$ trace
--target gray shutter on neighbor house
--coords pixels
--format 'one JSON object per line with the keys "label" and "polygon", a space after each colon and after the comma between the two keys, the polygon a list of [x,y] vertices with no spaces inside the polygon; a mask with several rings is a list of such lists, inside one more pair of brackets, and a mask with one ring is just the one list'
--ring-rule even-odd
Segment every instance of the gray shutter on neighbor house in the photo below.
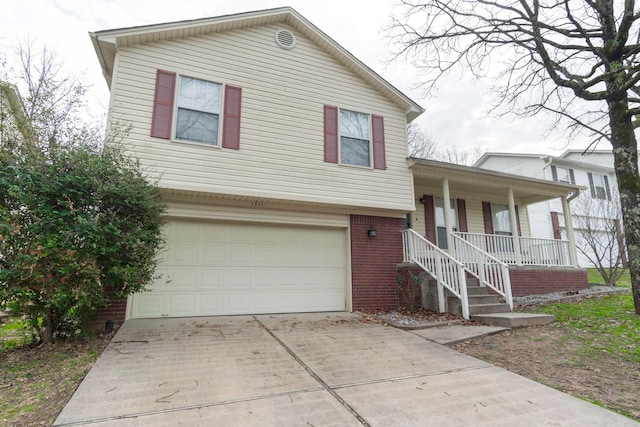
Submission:
{"label": "gray shutter on neighbor house", "polygon": [[556,166],[552,165],[551,164],[552,179],[555,183],[556,182],[558,181],[557,170]]}
{"label": "gray shutter on neighbor house", "polygon": [[594,184],[593,177],[592,173],[588,173],[588,178],[590,189],[591,196],[592,198],[596,198],[596,190]]}
{"label": "gray shutter on neighbor house", "polygon": [[607,200],[611,201],[611,193],[608,178],[605,174],[604,177],[604,181],[606,192],[606,194]]}
{"label": "gray shutter on neighbor house", "polygon": [[569,169],[570,179],[571,184],[575,184],[575,178],[573,169]]}

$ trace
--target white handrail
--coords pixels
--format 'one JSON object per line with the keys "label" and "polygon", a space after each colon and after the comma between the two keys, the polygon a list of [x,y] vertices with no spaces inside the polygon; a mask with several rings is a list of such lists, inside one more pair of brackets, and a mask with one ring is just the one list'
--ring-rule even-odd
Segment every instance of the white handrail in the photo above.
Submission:
{"label": "white handrail", "polygon": [[460,299],[462,307],[462,314],[465,319],[469,319],[469,307],[467,293],[465,268],[463,264],[411,229],[407,229],[403,231],[403,242],[404,262],[417,264],[437,280],[439,299],[439,308],[440,312],[445,312],[443,287],[446,288],[453,294]]}
{"label": "white handrail", "polygon": [[460,236],[455,233],[452,236],[453,245],[458,261],[462,262],[466,271],[478,279],[481,286],[486,286],[491,288],[503,297],[513,311],[513,303],[508,265],[504,262],[473,245]]}
{"label": "white handrail", "polygon": [[460,232],[454,234],[477,248],[508,264],[538,265],[549,266],[572,266],[569,247],[569,241],[565,240],[535,238],[518,236],[518,239],[521,253],[519,257],[515,254],[516,247],[513,236],[502,235]]}

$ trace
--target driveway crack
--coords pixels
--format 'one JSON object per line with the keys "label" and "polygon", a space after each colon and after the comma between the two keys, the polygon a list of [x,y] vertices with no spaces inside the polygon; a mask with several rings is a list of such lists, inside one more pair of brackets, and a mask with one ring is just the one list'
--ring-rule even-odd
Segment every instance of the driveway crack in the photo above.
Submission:
{"label": "driveway crack", "polygon": [[305,363],[299,358],[293,350],[289,347],[255,316],[253,316],[254,320],[265,329],[279,345],[286,350],[297,363],[304,369],[332,396],[360,422],[364,427],[371,427],[369,423],[330,386]]}

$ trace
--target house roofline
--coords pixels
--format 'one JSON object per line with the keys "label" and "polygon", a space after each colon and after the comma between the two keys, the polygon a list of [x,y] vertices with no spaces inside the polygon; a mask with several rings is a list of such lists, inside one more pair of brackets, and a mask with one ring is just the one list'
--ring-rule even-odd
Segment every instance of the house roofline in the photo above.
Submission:
{"label": "house roofline", "polygon": [[324,49],[346,67],[391,99],[403,109],[408,122],[412,121],[425,111],[422,107],[358,59],[347,50],[292,8],[282,7],[213,17],[115,29],[98,31],[89,33],[106,81],[110,89],[114,62],[118,47],[157,41],[188,37],[260,25],[279,23],[289,24]]}
{"label": "house roofline", "polygon": [[474,177],[482,176],[504,182],[518,183],[528,185],[535,185],[541,188],[546,188],[550,193],[567,194],[577,194],[586,187],[575,184],[563,183],[511,174],[502,172],[485,169],[473,166],[466,166],[433,160],[414,158],[409,158],[409,168],[415,171],[421,169],[425,172],[431,170],[438,170],[446,172],[453,172],[465,177],[472,181]]}

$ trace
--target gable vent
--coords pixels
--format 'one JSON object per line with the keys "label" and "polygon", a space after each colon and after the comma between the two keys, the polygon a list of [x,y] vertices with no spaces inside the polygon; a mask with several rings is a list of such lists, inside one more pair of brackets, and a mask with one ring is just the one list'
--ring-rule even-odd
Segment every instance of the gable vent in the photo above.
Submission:
{"label": "gable vent", "polygon": [[296,40],[294,35],[290,30],[281,29],[276,32],[275,36],[276,44],[280,47],[287,50],[295,48]]}

